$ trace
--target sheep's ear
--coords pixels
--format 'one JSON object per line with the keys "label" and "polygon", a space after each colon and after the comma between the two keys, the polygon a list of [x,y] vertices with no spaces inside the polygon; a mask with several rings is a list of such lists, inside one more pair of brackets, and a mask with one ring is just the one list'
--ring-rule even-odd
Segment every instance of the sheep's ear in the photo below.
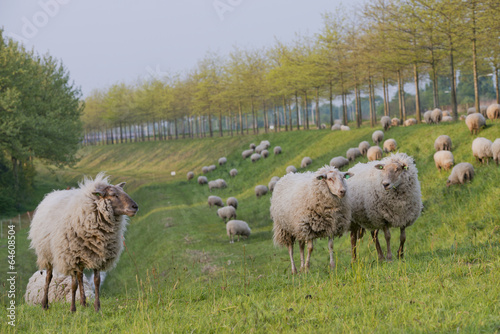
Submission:
{"label": "sheep's ear", "polygon": [[100,197],[99,198],[104,196],[106,192],[106,188],[102,187],[98,188],[96,188],[93,193],[96,197]]}
{"label": "sheep's ear", "polygon": [[378,169],[383,170],[385,165],[383,164],[378,164],[374,166],[377,170]]}
{"label": "sheep's ear", "polygon": [[318,180],[322,180],[327,178],[326,174],[322,174],[320,175],[319,175],[315,178]]}
{"label": "sheep's ear", "polygon": [[115,186],[121,188],[123,189],[123,188],[126,183],[127,182],[122,182],[118,184]]}
{"label": "sheep's ear", "polygon": [[354,176],[354,174],[350,172],[346,172],[345,174],[344,172],[344,177],[345,179],[349,179],[349,178]]}

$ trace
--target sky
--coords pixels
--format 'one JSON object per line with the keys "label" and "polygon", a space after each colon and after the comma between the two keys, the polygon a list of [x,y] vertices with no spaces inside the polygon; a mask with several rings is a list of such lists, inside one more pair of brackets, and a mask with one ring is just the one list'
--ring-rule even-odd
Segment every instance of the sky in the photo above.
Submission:
{"label": "sky", "polygon": [[132,83],[141,78],[184,72],[193,69],[207,52],[217,52],[223,56],[229,54],[235,46],[246,49],[260,48],[273,45],[277,39],[282,42],[292,42],[297,33],[304,35],[312,35],[321,31],[323,24],[321,15],[327,11],[334,12],[341,6],[349,13],[362,5],[365,0],[301,0],[145,0],[141,1],[123,0],[119,1],[75,0],[40,0],[36,1],[14,0],[0,0],[0,25],[4,30],[4,34],[43,54],[47,53],[63,61],[76,85],[81,87],[84,97],[94,89],[102,89],[119,82]]}

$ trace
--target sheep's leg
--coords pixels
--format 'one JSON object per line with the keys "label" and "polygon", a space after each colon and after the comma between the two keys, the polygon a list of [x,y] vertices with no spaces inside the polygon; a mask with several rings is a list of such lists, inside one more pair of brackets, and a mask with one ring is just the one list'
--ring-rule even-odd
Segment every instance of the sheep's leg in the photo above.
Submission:
{"label": "sheep's leg", "polygon": [[334,253],[334,247],[333,238],[331,237],[329,237],[328,243],[330,259],[330,268],[333,269],[335,268]]}
{"label": "sheep's leg", "polygon": [[77,276],[80,292],[80,304],[85,307],[87,306],[85,292],[83,284],[83,272],[79,272],[78,271]]}
{"label": "sheep's leg", "polygon": [[46,274],[47,274],[46,279],[44,290],[44,295],[42,301],[42,308],[45,310],[49,309],[48,298],[49,287],[53,276],[53,272],[51,266],[49,269],[48,267]]}
{"label": "sheep's leg", "polygon": [[313,249],[313,240],[308,240],[308,252],[305,264],[305,268],[307,272],[310,267],[310,259]]}
{"label": "sheep's leg", "polygon": [[292,275],[293,274],[297,274],[297,270],[294,262],[293,255],[293,244],[289,244],[291,245],[288,245],[288,249],[291,262]]}
{"label": "sheep's leg", "polygon": [[71,309],[70,307],[71,312],[75,312],[76,310],[75,302],[76,296],[76,291],[78,287],[78,283],[77,274],[76,271],[72,276],[72,288],[71,290],[72,294],[71,305]]}
{"label": "sheep's leg", "polygon": [[352,262],[355,262],[357,257],[357,252],[356,247],[357,249],[358,231],[360,230],[350,231],[351,242],[352,260]]}
{"label": "sheep's leg", "polygon": [[375,231],[371,231],[371,233],[378,255],[380,261],[386,260],[381,249],[380,242],[379,244],[378,237],[378,230],[373,230]]}
{"label": "sheep's leg", "polygon": [[96,312],[100,310],[100,301],[99,297],[100,281],[100,271],[98,270],[94,270],[94,277],[95,293],[95,297],[94,308]]}
{"label": "sheep's leg", "polygon": [[387,246],[387,257],[386,257],[388,261],[392,261],[392,254],[390,244],[391,235],[389,226],[388,228],[386,225],[383,229],[384,231],[384,235],[386,240]]}
{"label": "sheep's leg", "polygon": [[403,259],[404,255],[404,244],[406,240],[406,238],[405,227],[401,227],[400,242],[400,246],[398,250],[398,257],[401,259]]}
{"label": "sheep's leg", "polygon": [[304,254],[305,242],[303,241],[299,241],[300,257],[301,264],[300,267],[301,272],[304,268],[305,264],[305,258]]}

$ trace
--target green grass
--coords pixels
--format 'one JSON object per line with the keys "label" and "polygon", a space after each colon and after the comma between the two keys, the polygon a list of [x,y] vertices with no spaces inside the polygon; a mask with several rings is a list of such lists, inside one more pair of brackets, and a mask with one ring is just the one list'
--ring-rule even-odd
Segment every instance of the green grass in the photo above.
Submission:
{"label": "green grass", "polygon": [[[269,217],[270,195],[256,199],[253,188],[259,184],[266,184],[273,175],[281,176],[290,163],[299,168],[302,157],[309,156],[314,160],[307,170],[315,170],[363,140],[371,141],[372,128],[365,127],[348,132],[308,131],[172,141],[157,143],[149,142],[85,148],[81,150],[81,160],[75,168],[56,171],[39,168],[39,178],[47,185],[74,185],[84,174],[93,175],[105,169],[115,182],[127,181],[126,189],[141,207],[138,215],[131,220],[126,237],[126,247],[116,268],[110,272],[102,287],[101,312],[96,314],[91,307],[84,309],[78,305],[76,314],[69,313],[69,304],[53,303],[49,311],[25,304],[22,297],[28,279],[36,269],[36,260],[32,250],[28,250],[27,227],[17,231],[18,292],[17,297],[17,324],[15,331],[2,320],[0,332],[153,332],[195,333],[230,332],[331,332],[485,333],[500,332],[500,168],[493,164],[482,166],[475,162],[471,152],[472,137],[462,122],[435,126],[421,125],[404,128],[391,128],[385,138],[395,138],[401,151],[414,156],[419,171],[424,205],[423,214],[407,232],[405,261],[378,262],[373,242],[366,237],[361,242],[358,262],[351,264],[349,237],[334,240],[337,266],[333,272],[328,269],[327,240],[316,241],[309,274],[291,275],[287,251],[272,245],[272,222]],[[200,175],[202,166],[216,163],[220,156],[228,157],[228,163],[207,175],[208,179],[225,178],[229,188],[211,192],[224,198],[235,196],[239,200],[238,218],[247,221],[253,230],[250,239],[229,244],[224,225],[206,203],[209,188],[184,179],[189,169]],[[471,184],[447,188],[445,184],[449,172],[438,172],[433,163],[433,142],[441,133],[452,137],[455,162],[471,162],[476,170],[476,177]],[[252,163],[241,158],[241,152],[252,142],[257,144],[264,139],[282,147],[283,154]],[[499,124],[490,125],[479,134],[492,140],[500,136]],[[399,232],[393,230],[393,254],[398,246]],[[230,178],[228,172],[232,168],[238,168],[238,177]],[[2,289],[0,301],[5,306],[9,300]],[[6,241],[4,237],[0,253],[4,259]],[[6,319],[4,306],[0,314]],[[5,282],[5,270],[0,279]]]}

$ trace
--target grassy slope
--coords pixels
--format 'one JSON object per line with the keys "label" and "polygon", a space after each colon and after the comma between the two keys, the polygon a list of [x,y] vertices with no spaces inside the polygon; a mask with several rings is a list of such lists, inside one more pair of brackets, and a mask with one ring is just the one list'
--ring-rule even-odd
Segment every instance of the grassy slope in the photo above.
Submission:
{"label": "grassy slope", "polygon": [[[422,125],[406,128],[392,128],[385,136],[397,139],[399,150],[415,157],[421,181],[425,210],[414,226],[407,230],[406,260],[389,263],[377,263],[373,243],[365,237],[360,248],[360,261],[351,266],[349,240],[345,237],[335,241],[337,268],[333,273],[327,269],[327,247],[325,239],[316,242],[310,274],[291,275],[287,252],[272,245],[272,222],[269,217],[269,196],[256,200],[253,189],[256,184],[266,184],[273,175],[282,176],[287,165],[299,166],[303,156],[310,156],[314,161],[308,170],[314,170],[363,140],[370,140],[373,129],[365,128],[344,133],[325,131],[296,132],[227,138],[184,140],[161,143],[143,143],[85,148],[77,168],[57,173],[56,180],[75,185],[83,173],[92,175],[101,170],[107,170],[115,182],[127,180],[129,193],[139,203],[140,212],[131,222],[126,238],[127,247],[116,269],[110,272],[103,286],[102,312],[96,315],[92,310],[79,308],[75,315],[69,314],[69,305],[55,303],[47,313],[18,301],[18,330],[67,332],[72,330],[178,332],[254,331],[377,332],[494,332],[500,330],[500,211],[498,207],[500,168],[494,165],[481,166],[474,161],[470,149],[473,138],[462,123],[433,126]],[[208,179],[225,178],[229,188],[212,192],[224,198],[235,196],[239,199],[238,218],[248,221],[253,235],[244,242],[229,245],[223,224],[207,206],[208,188],[184,180],[186,172],[193,169],[198,176],[203,165],[215,164],[220,156],[227,156],[228,164],[208,175]],[[452,137],[455,162],[472,162],[476,169],[476,179],[467,186],[446,188],[445,182],[450,172],[437,172],[433,162],[433,140],[442,133]],[[283,148],[283,154],[254,163],[241,159],[241,150],[264,139]],[[23,257],[21,290],[27,279],[36,268],[33,253],[27,250],[26,229],[18,232],[18,258]],[[493,140],[500,136],[500,130],[497,124],[482,131],[480,135]],[[397,247],[399,232],[393,231],[393,253]],[[233,167],[240,171],[236,178],[230,179],[228,172]],[[41,175],[54,180],[54,174]]]}

